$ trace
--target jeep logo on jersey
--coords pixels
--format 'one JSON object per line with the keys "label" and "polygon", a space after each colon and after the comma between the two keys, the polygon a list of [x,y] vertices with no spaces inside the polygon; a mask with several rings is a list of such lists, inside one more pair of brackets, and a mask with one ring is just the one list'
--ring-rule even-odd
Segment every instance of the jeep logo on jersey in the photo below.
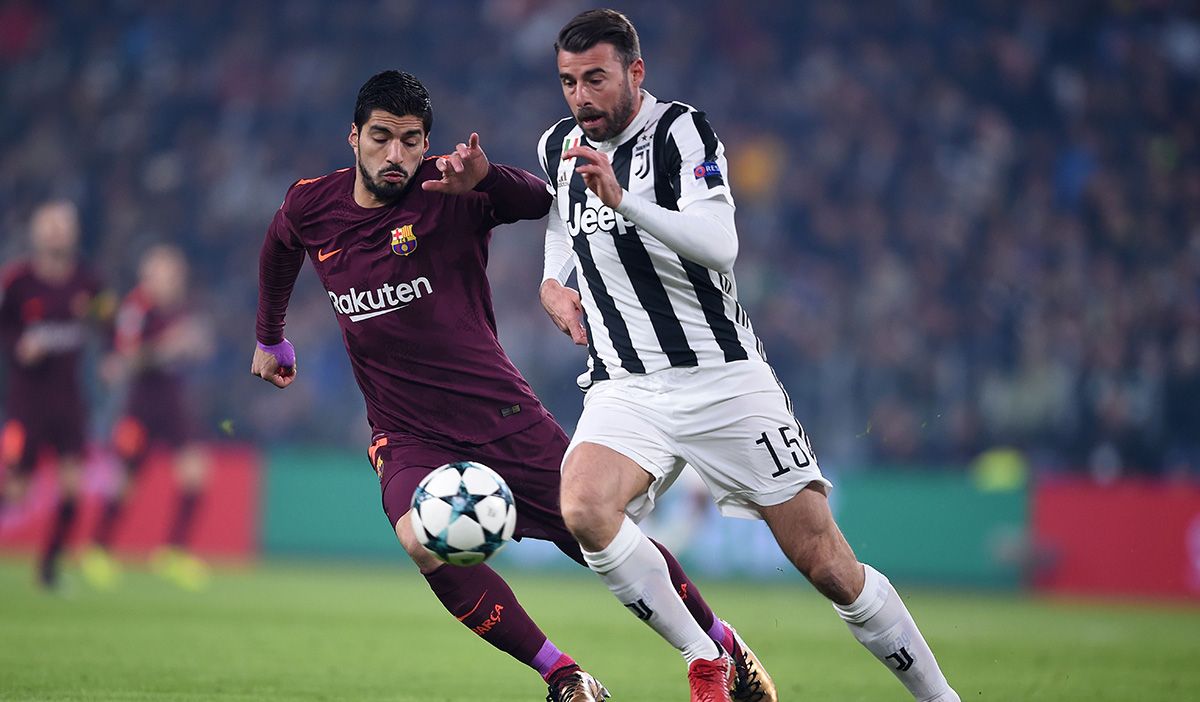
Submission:
{"label": "jeep logo on jersey", "polygon": [[576,202],[567,223],[568,230],[573,238],[581,234],[588,235],[599,232],[604,233],[611,232],[615,226],[619,234],[623,235],[635,231],[634,224],[608,206],[602,205],[598,208],[584,208],[582,203]]}
{"label": "jeep logo on jersey", "polygon": [[357,291],[353,286],[348,293],[338,294],[332,291],[327,291],[336,312],[347,315],[351,321],[358,322],[402,309],[414,300],[432,292],[432,286],[429,280],[422,276],[408,282],[404,282],[394,285],[388,283],[374,290]]}

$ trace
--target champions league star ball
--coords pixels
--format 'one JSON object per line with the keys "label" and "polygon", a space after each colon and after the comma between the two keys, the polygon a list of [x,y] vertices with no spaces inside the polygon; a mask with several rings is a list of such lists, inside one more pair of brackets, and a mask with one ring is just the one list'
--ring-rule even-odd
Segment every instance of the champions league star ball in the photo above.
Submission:
{"label": "champions league star ball", "polygon": [[511,491],[501,476],[490,468],[477,462],[465,461],[442,465],[423,479],[415,490],[412,503],[411,522],[416,537],[422,545],[442,561],[459,566],[469,566],[481,563],[498,551],[511,539],[516,525],[516,511]]}

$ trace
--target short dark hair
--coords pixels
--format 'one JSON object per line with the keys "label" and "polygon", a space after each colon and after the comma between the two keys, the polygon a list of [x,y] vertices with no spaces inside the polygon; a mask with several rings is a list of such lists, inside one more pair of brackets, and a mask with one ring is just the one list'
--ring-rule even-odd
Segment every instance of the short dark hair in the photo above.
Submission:
{"label": "short dark hair", "polygon": [[426,136],[430,133],[433,121],[433,113],[431,100],[426,89],[419,79],[409,73],[395,70],[388,70],[374,75],[363,84],[358,93],[354,113],[354,123],[360,130],[369,118],[373,110],[379,109],[400,117],[405,116],[420,117]]}
{"label": "short dark hair", "polygon": [[614,47],[625,69],[641,56],[639,36],[633,25],[625,15],[618,11],[610,9],[593,9],[581,13],[568,22],[560,31],[554,46],[556,54],[561,50],[573,53],[582,53],[601,43],[609,43]]}

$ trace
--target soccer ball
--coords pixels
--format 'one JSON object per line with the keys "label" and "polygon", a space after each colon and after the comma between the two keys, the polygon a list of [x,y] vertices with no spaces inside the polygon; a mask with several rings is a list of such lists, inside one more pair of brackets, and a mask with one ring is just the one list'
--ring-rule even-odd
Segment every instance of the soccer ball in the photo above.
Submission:
{"label": "soccer ball", "polygon": [[411,518],[412,527],[419,542],[439,559],[452,565],[469,566],[481,563],[498,551],[511,539],[516,525],[516,511],[511,491],[501,476],[485,465],[470,460],[446,464],[434,470],[420,482],[413,495]]}

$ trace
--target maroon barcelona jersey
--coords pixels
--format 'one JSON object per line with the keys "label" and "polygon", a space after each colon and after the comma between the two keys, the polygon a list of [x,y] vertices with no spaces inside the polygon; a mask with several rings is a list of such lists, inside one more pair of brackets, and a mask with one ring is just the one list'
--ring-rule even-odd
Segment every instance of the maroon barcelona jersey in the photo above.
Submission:
{"label": "maroon barcelona jersey", "polygon": [[164,361],[155,357],[154,351],[157,344],[164,342],[179,326],[190,321],[190,311],[183,305],[167,308],[155,304],[148,293],[140,287],[130,291],[117,310],[115,325],[114,346],[119,353],[135,359],[127,402],[134,415],[166,405],[182,406],[186,366],[178,361]]}
{"label": "maroon barcelona jersey", "polygon": [[[0,346],[8,364],[8,413],[19,413],[20,407],[80,404],[84,401],[79,369],[82,353],[89,331],[88,317],[100,287],[97,279],[84,266],[77,266],[68,279],[60,283],[51,283],[36,277],[30,263],[17,263],[5,272],[0,295]],[[46,353],[37,361],[27,366],[15,359],[17,342],[26,334],[37,338]]]}
{"label": "maroon barcelona jersey", "polygon": [[544,182],[523,170],[494,164],[473,192],[456,196],[424,191],[421,182],[441,179],[432,159],[426,159],[414,174],[411,185],[397,202],[379,208],[363,208],[353,200],[354,168],[346,168],[319,178],[301,180],[292,186],[270,226],[261,254],[257,339],[267,345],[282,340],[284,311],[306,251],[323,285],[336,318],[374,431],[405,433],[432,440],[484,444],[523,429],[548,415],[499,344],[486,269],[491,229],[499,224],[544,217],[552,200]]}

